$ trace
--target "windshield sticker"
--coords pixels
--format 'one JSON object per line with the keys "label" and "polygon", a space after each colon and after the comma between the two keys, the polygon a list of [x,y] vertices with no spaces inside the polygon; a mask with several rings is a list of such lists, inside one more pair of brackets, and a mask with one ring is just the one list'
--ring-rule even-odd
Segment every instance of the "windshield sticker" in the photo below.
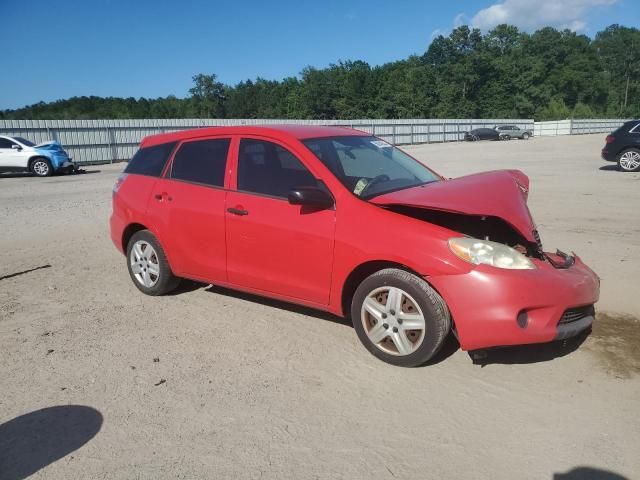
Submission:
{"label": "windshield sticker", "polygon": [[372,144],[378,148],[390,148],[393,146],[381,140],[375,140],[370,142]]}
{"label": "windshield sticker", "polygon": [[368,184],[369,182],[366,178],[361,178],[357,183],[354,189],[354,194],[358,195],[359,196]]}

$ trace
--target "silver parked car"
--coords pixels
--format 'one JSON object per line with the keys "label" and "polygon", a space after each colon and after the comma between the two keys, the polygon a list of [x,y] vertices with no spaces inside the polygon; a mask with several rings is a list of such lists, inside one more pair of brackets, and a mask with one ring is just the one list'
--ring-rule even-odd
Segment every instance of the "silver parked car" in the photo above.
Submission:
{"label": "silver parked car", "polygon": [[515,138],[527,140],[533,136],[533,132],[529,130],[524,129],[520,129],[520,127],[513,125],[500,125],[493,128],[498,132],[500,140],[509,140]]}

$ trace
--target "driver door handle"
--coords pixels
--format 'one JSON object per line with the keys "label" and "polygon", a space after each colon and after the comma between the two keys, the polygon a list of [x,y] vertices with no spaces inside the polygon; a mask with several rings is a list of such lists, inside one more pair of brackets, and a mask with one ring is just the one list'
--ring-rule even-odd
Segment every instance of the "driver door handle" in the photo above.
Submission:
{"label": "driver door handle", "polygon": [[232,214],[240,216],[243,216],[248,215],[249,212],[246,210],[238,208],[227,208],[227,211]]}

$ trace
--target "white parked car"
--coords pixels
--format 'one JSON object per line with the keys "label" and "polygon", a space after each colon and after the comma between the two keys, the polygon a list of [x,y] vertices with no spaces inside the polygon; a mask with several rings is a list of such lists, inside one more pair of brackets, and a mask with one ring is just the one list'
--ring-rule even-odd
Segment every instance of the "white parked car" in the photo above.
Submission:
{"label": "white parked car", "polygon": [[38,176],[48,176],[54,173],[71,173],[77,171],[77,164],[73,162],[64,149],[61,144],[55,141],[49,141],[37,145],[30,141],[20,137],[16,137],[0,136],[0,172],[14,172],[29,171]]}

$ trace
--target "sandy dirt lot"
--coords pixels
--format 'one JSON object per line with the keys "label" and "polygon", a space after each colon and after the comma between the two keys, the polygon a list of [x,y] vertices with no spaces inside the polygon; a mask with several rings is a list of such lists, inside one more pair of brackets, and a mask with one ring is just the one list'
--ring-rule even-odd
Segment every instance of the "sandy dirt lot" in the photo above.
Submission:
{"label": "sandy dirt lot", "polygon": [[375,359],[360,344],[350,324],[326,314],[205,285],[187,283],[173,296],[146,298],[131,284],[122,258],[108,237],[111,188],[123,165],[90,167],[85,175],[39,179],[26,176],[0,176],[0,479],[15,480],[35,472],[35,478],[69,479],[256,478],[391,478],[594,479],[605,470],[629,479],[640,478],[640,292],[640,174],[622,174],[598,158],[604,135],[519,141],[408,146],[407,150],[448,177],[497,168],[520,168],[532,178],[530,205],[546,247],[574,250],[602,276],[602,296],[593,335],[567,344],[492,351],[486,359],[476,363],[451,340],[433,365],[415,369],[394,368]]}

